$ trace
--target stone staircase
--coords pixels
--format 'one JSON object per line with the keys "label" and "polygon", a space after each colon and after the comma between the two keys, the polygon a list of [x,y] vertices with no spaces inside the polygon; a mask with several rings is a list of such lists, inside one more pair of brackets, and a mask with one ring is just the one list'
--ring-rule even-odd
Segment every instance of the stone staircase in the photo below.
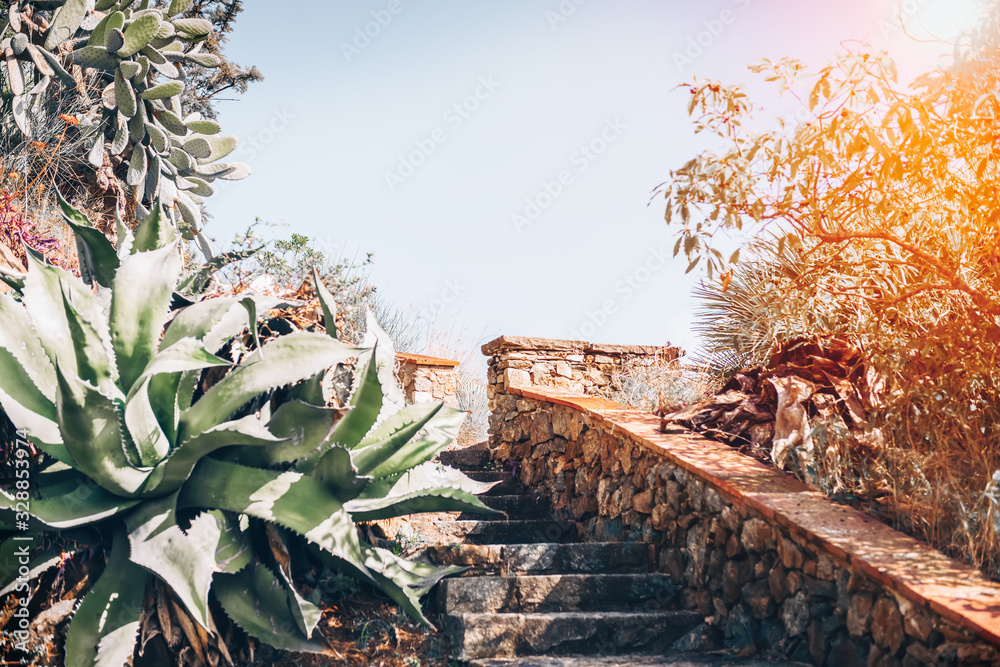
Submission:
{"label": "stone staircase", "polygon": [[424,532],[433,544],[421,548],[422,555],[436,564],[468,566],[463,576],[447,579],[438,586],[436,601],[457,658],[473,667],[523,666],[552,667],[567,665],[611,667],[618,665],[655,666],[765,664],[738,660],[722,654],[680,653],[685,643],[695,648],[704,617],[676,607],[677,589],[669,576],[653,572],[652,553],[647,544],[579,542],[575,524],[554,518],[545,499],[530,496],[509,473],[484,471],[490,459],[484,447],[442,452],[440,462],[464,470],[472,479],[498,483],[481,497],[487,505],[508,515],[485,519],[478,515],[440,515],[426,517],[434,525]]}

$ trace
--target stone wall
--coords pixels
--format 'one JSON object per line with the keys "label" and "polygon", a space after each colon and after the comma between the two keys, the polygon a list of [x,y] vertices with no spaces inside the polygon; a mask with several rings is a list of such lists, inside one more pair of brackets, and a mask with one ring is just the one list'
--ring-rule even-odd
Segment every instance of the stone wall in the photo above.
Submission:
{"label": "stone wall", "polygon": [[597,344],[581,341],[502,336],[482,346],[483,355],[489,356],[487,393],[491,415],[490,422],[491,438],[503,424],[499,419],[495,398],[506,393],[513,386],[536,386],[553,387],[580,394],[596,396],[605,391],[613,389],[617,371],[630,364],[651,365],[675,362],[685,353],[682,349],[671,346],[642,346]]}
{"label": "stone wall", "polygon": [[453,407],[457,407],[456,388],[456,373],[459,362],[451,360],[399,352],[396,356],[397,360],[396,376],[402,387],[407,401],[415,403],[429,401],[441,401]]}
{"label": "stone wall", "polygon": [[1000,587],[930,548],[848,508],[834,504],[783,473],[764,466],[723,445],[688,435],[660,433],[655,417],[624,411],[623,406],[555,388],[507,385],[510,370],[536,374],[511,363],[536,360],[513,356],[503,345],[495,345],[491,366],[492,456],[539,493],[549,496],[567,528],[590,540],[645,542],[661,572],[669,574],[679,588],[674,602],[706,616],[706,623],[684,639],[681,648],[707,650],[725,647],[781,655],[818,665],[894,666],[1000,664]]}

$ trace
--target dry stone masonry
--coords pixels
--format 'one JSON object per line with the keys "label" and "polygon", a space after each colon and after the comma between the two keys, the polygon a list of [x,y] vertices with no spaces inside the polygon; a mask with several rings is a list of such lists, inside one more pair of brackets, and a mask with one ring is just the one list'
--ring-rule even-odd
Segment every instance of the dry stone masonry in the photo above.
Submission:
{"label": "dry stone masonry", "polygon": [[483,346],[482,352],[491,358],[488,371],[488,396],[491,402],[491,411],[495,413],[493,402],[494,396],[513,386],[531,386],[554,387],[581,394],[598,395],[604,390],[613,389],[616,372],[631,363],[650,366],[676,361],[684,354],[682,349],[670,346],[599,345],[580,341],[503,336]]}
{"label": "dry stone masonry", "polygon": [[446,359],[406,353],[396,353],[397,365],[396,374],[408,402],[442,401],[453,407],[457,407],[455,375],[460,362]]}
{"label": "dry stone masonry", "polygon": [[669,575],[677,587],[678,603],[707,619],[679,643],[689,650],[754,649],[818,665],[847,666],[1000,665],[1000,588],[974,571],[853,510],[833,504],[781,472],[767,468],[725,446],[681,433],[660,433],[655,417],[628,411],[622,406],[587,395],[608,379],[608,369],[628,354],[662,354],[665,348],[625,348],[617,355],[597,351],[610,349],[585,343],[503,337],[482,348],[490,357],[490,445],[493,460],[516,472],[521,482],[551,499],[553,508],[587,540],[650,544],[659,572]]}

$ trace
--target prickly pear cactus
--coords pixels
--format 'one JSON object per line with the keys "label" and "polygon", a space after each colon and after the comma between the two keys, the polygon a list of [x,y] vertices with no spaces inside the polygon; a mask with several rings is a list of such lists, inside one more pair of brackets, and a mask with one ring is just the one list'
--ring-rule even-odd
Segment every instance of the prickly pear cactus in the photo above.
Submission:
{"label": "prickly pear cactus", "polygon": [[33,139],[30,108],[44,103],[48,96],[76,91],[82,75],[95,75],[100,82],[90,110],[77,116],[83,136],[88,140],[88,159],[96,169],[105,164],[106,157],[119,156],[128,169],[126,180],[137,202],[148,204],[159,198],[173,214],[173,220],[187,239],[195,239],[202,227],[201,206],[213,190],[210,184],[217,179],[238,180],[250,174],[246,163],[219,163],[238,145],[236,137],[219,134],[220,126],[195,114],[185,116],[180,104],[186,81],[186,66],[218,67],[222,62],[216,55],[203,51],[204,41],[212,32],[212,23],[203,19],[182,17],[192,0],[172,0],[166,8],[151,8],[148,0],[12,0],[5,19],[0,19],[0,73],[4,102],[10,104],[16,126],[26,140]]}

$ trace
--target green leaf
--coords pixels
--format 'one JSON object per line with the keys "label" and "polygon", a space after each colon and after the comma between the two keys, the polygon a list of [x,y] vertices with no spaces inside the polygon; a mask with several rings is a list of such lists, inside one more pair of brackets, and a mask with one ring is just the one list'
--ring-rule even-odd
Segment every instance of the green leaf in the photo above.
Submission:
{"label": "green leaf", "polygon": [[84,598],[71,619],[65,641],[66,667],[121,667],[133,654],[149,574],[144,570],[128,561],[128,542],[122,530],[115,530],[110,557],[104,572]]}
{"label": "green leaf", "polygon": [[0,299],[0,319],[4,323],[0,330],[0,389],[29,409],[54,423],[56,416],[54,403],[56,384],[55,371],[37,337],[26,309],[7,294],[1,294]]}
{"label": "green leaf", "polygon": [[382,498],[353,499],[345,503],[345,508],[356,522],[381,520],[423,512],[469,512],[483,514],[503,514],[488,507],[473,495],[461,490],[450,487],[440,487],[413,491],[407,494]]}
{"label": "green leaf", "polygon": [[[123,260],[114,281],[110,318],[113,344],[122,388],[128,392],[154,356],[167,315],[169,306],[182,264],[177,240],[156,250],[134,252]],[[146,243],[146,239],[137,237],[135,247]]]}
{"label": "green leaf", "polygon": [[111,72],[117,69],[120,60],[114,53],[109,53],[104,46],[85,46],[71,52],[70,55],[75,65],[86,68],[93,68]]}
{"label": "green leaf", "polygon": [[[126,183],[131,186],[135,187],[144,183],[147,174],[148,164],[148,159],[145,148],[141,144],[137,144],[133,148],[132,154],[130,158],[129,165],[126,175]],[[130,127],[130,133],[135,137],[140,137],[144,124],[143,122],[135,133]]]}
{"label": "green leaf", "polygon": [[304,332],[296,332],[273,340],[248,356],[246,361],[212,387],[191,407],[181,415],[181,434],[194,434],[208,429],[226,419],[247,401],[266,391],[307,378],[324,369],[357,355],[357,349],[343,344],[324,335]]}
{"label": "green leaf", "polygon": [[[21,564],[19,550],[26,547],[30,548],[34,546],[31,541],[22,541],[9,538],[0,543],[0,583],[3,587],[0,591],[0,599],[15,590],[19,586],[18,575],[18,569]],[[33,580],[54,566],[62,561],[61,548],[50,546],[41,553],[34,555],[26,565],[28,569],[27,575],[22,577],[22,580]]]}
{"label": "green leaf", "polygon": [[500,482],[480,482],[473,480],[460,471],[429,460],[404,472],[376,480],[369,484],[360,496],[362,500],[383,498],[391,496],[403,496],[418,490],[448,487],[461,490],[473,495],[481,495]]}
{"label": "green leaf", "polygon": [[404,407],[406,403],[402,390],[396,380],[395,373],[396,357],[392,339],[381,327],[370,309],[366,309],[366,331],[362,346],[372,348],[372,353],[378,363],[378,373],[383,394],[382,409],[380,417],[384,417],[393,412]]}
{"label": "green leaf", "polygon": [[[200,340],[208,350],[219,350],[224,343],[245,330],[250,325],[247,311],[236,297],[220,297],[200,301],[181,310],[171,322],[162,339],[161,346],[169,346],[181,339],[188,337]],[[272,309],[298,306],[300,302],[278,299],[273,297],[253,295],[257,312],[264,313]]]}
{"label": "green leaf", "polygon": [[[376,479],[407,470],[430,460],[451,443],[457,435],[467,415],[464,411],[459,410],[443,405],[440,410],[424,428],[425,437],[419,440],[411,440],[401,447],[391,456],[369,471]],[[369,472],[359,464],[358,468],[365,472]]]}
{"label": "green leaf", "polygon": [[258,319],[258,315],[256,309],[256,303],[254,299],[248,296],[240,299],[240,304],[247,310],[249,326],[249,330],[251,335],[254,348],[260,349],[261,345],[259,335],[259,329],[257,325]]}
{"label": "green leaf", "polygon": [[212,23],[206,19],[196,18],[184,18],[182,19],[176,19],[172,21],[178,37],[186,41],[200,41],[212,33]]}
{"label": "green leaf", "polygon": [[171,0],[170,6],[166,13],[167,16],[174,16],[182,13],[192,4],[193,0]]}
{"label": "green leaf", "polygon": [[214,592],[228,616],[248,634],[267,644],[283,650],[324,654],[326,649],[298,633],[298,623],[290,610],[295,601],[290,591],[263,565],[255,564],[235,574],[221,574],[216,577]]}
{"label": "green leaf", "polygon": [[[71,463],[72,459],[62,441],[62,437],[56,417],[51,418],[24,406],[0,388],[0,405],[6,415],[17,428],[29,431],[29,440],[45,453],[62,462]],[[56,412],[53,406],[53,414]]]}
{"label": "green leaf", "polygon": [[363,492],[373,477],[360,475],[357,467],[353,464],[351,452],[340,446],[334,445],[319,459],[315,468],[311,475],[326,486],[338,499],[344,502],[354,499]]}
{"label": "green leaf", "polygon": [[204,135],[212,135],[217,134],[221,131],[221,127],[219,123],[213,120],[201,119],[197,120],[189,120],[185,121],[185,124],[191,132]]}
{"label": "green leaf", "polygon": [[424,595],[444,577],[463,572],[466,568],[455,566],[439,567],[416,561],[410,561],[396,556],[387,550],[365,546],[366,559],[365,563],[381,589],[395,601],[412,617],[428,626],[433,627],[420,608],[419,598]]}
{"label": "green leaf", "polygon": [[95,28],[92,32],[87,43],[88,46],[104,46],[106,42],[106,37],[109,31],[114,29],[121,30],[124,26],[125,18],[123,13],[119,11],[115,11],[106,15]]}
{"label": "green leaf", "polygon": [[117,51],[117,55],[121,58],[129,58],[145,48],[155,36],[160,25],[161,19],[157,13],[150,12],[134,19],[124,31],[124,44]]}
{"label": "green leaf", "polygon": [[129,533],[128,538],[131,548],[130,560],[148,570],[164,581],[179,598],[195,620],[206,630],[211,630],[208,607],[208,597],[216,564],[214,554],[202,547],[211,541],[213,525],[205,522],[193,523],[186,534],[177,524],[176,511],[177,493],[153,500],[147,500],[129,513],[125,518]]}
{"label": "green leaf", "polygon": [[189,537],[198,544],[205,553],[214,554],[216,572],[237,573],[252,561],[252,550],[247,533],[241,529],[235,515],[217,510],[200,513],[191,523],[192,528],[188,533]]}
{"label": "green leaf", "polygon": [[266,527],[267,536],[270,548],[277,566],[277,573],[286,590],[290,593],[289,607],[303,637],[310,637],[321,619],[322,611],[319,607],[304,598],[295,587],[291,570],[291,559],[287,544],[287,532],[271,524]]}
{"label": "green leaf", "polygon": [[119,68],[115,73],[115,98],[119,110],[124,115],[130,118],[134,116],[137,110],[135,93],[130,82],[125,77],[120,65]]}
{"label": "green leaf", "polygon": [[121,416],[116,402],[92,386],[78,379],[66,376],[57,365],[56,371],[58,380],[57,403],[59,424],[65,446],[75,462],[75,467],[110,492],[125,497],[135,496],[144,484],[148,472],[137,468],[130,462],[138,459],[137,451],[126,454],[128,443],[121,431],[120,422]]}
{"label": "green leaf", "polygon": [[351,449],[357,447],[374,425],[381,410],[383,398],[382,387],[378,373],[378,363],[372,354],[368,352],[367,359],[359,359],[360,370],[355,373],[355,386],[347,406],[350,410],[337,424],[330,437],[330,441]]}
{"label": "green leaf", "polygon": [[168,221],[164,219],[161,202],[157,199],[154,203],[149,215],[137,226],[131,253],[147,252],[160,249],[169,246],[177,242],[177,235]]}
{"label": "green leaf", "polygon": [[27,274],[12,270],[6,267],[0,266],[0,281],[1,281],[13,290],[16,295],[20,295],[24,286],[24,280]]}
{"label": "green leaf", "polygon": [[298,400],[311,405],[323,408],[326,404],[323,388],[323,384],[326,373],[326,370],[302,381],[291,388],[288,393],[288,400]]}
{"label": "green leaf", "polygon": [[241,452],[241,461],[255,466],[266,467],[307,458],[318,453],[321,446],[329,436],[335,419],[339,410],[312,405],[296,400],[288,400],[276,410],[267,424],[267,431],[283,441],[263,449],[255,448],[249,451]]}
{"label": "green leaf", "polygon": [[103,233],[93,227],[87,217],[63,198],[57,187],[55,188],[63,219],[72,229],[76,238],[81,274],[86,282],[93,282],[88,279],[90,275],[103,287],[110,287],[119,264],[119,260],[115,248]]}
{"label": "green leaf", "polygon": [[[72,470],[51,473],[45,472],[37,474],[40,498],[33,498],[30,504],[31,516],[47,526],[60,529],[94,523],[116,515],[136,505],[138,501],[114,495],[96,485],[92,480]],[[13,511],[17,504],[15,497],[0,489],[0,509]]]}
{"label": "green leaf", "polygon": [[125,406],[124,417],[126,426],[137,448],[140,464],[149,467],[155,466],[169,454],[172,442],[170,437],[161,426],[158,413],[154,408],[149,393],[150,377],[143,377],[132,389]]}
{"label": "green leaf", "polygon": [[46,50],[53,51],[62,43],[75,35],[88,11],[87,0],[67,0],[64,4],[56,9],[49,23],[49,28],[44,45]]}
{"label": "green leaf", "polygon": [[[86,382],[109,394],[116,392],[114,365],[108,358],[104,339],[95,327],[78,315],[71,301],[65,285],[63,283],[63,304],[72,342],[76,353],[76,376]],[[66,368],[64,363],[62,370]]]}
{"label": "green leaf", "polygon": [[[192,61],[203,67],[210,68],[215,68],[221,66],[222,60],[220,57],[214,54],[204,52],[192,53],[189,52],[184,54],[185,59]],[[203,130],[194,130],[196,131],[203,132]]]}
{"label": "green leaf", "polygon": [[138,93],[138,97],[144,100],[154,100],[170,98],[181,94],[184,89],[184,84],[179,81],[168,81]]}
{"label": "green leaf", "polygon": [[54,71],[63,84],[69,86],[74,86],[76,83],[74,78],[64,67],[58,56],[54,55],[47,49],[39,47],[38,51],[43,57]]}
{"label": "green leaf", "polygon": [[224,158],[233,152],[238,147],[238,138],[234,135],[208,135],[203,138],[207,141],[212,151],[208,157],[199,160],[199,164],[206,164],[214,162]]}
{"label": "green leaf", "polygon": [[83,282],[61,269],[47,264],[32,252],[27,252],[29,271],[25,280],[24,297],[23,301],[30,317],[34,331],[50,359],[55,364],[57,358],[64,367],[76,369],[78,365],[77,353],[64,300],[64,291],[69,294],[73,309],[72,316],[74,320],[87,322],[105,344],[105,358],[110,359],[112,353],[105,315],[98,299]]}
{"label": "green leaf", "polygon": [[262,447],[280,443],[281,439],[276,437],[264,427],[256,416],[249,415],[240,419],[225,423],[199,434],[181,443],[170,455],[167,459],[160,463],[150,476],[150,482],[147,488],[147,493],[161,493],[176,490],[188,479],[198,462],[209,454],[221,448],[229,446]]}
{"label": "green leaf", "polygon": [[362,473],[370,472],[394,455],[416,436],[437,415],[444,410],[444,405],[440,403],[425,402],[409,406],[391,416],[369,435],[352,447],[355,451],[354,461]]}
{"label": "green leaf", "polygon": [[359,540],[353,522],[339,501],[318,481],[294,472],[281,472],[257,469],[208,458],[202,460],[182,489],[180,502],[182,506],[222,510],[244,514],[275,523],[298,533],[330,554],[356,565],[361,573],[365,573]]}
{"label": "green leaf", "polygon": [[336,304],[332,295],[323,283],[318,270],[315,266],[312,268],[315,289],[323,312],[323,324],[327,334],[336,339],[338,337],[336,321]]}

